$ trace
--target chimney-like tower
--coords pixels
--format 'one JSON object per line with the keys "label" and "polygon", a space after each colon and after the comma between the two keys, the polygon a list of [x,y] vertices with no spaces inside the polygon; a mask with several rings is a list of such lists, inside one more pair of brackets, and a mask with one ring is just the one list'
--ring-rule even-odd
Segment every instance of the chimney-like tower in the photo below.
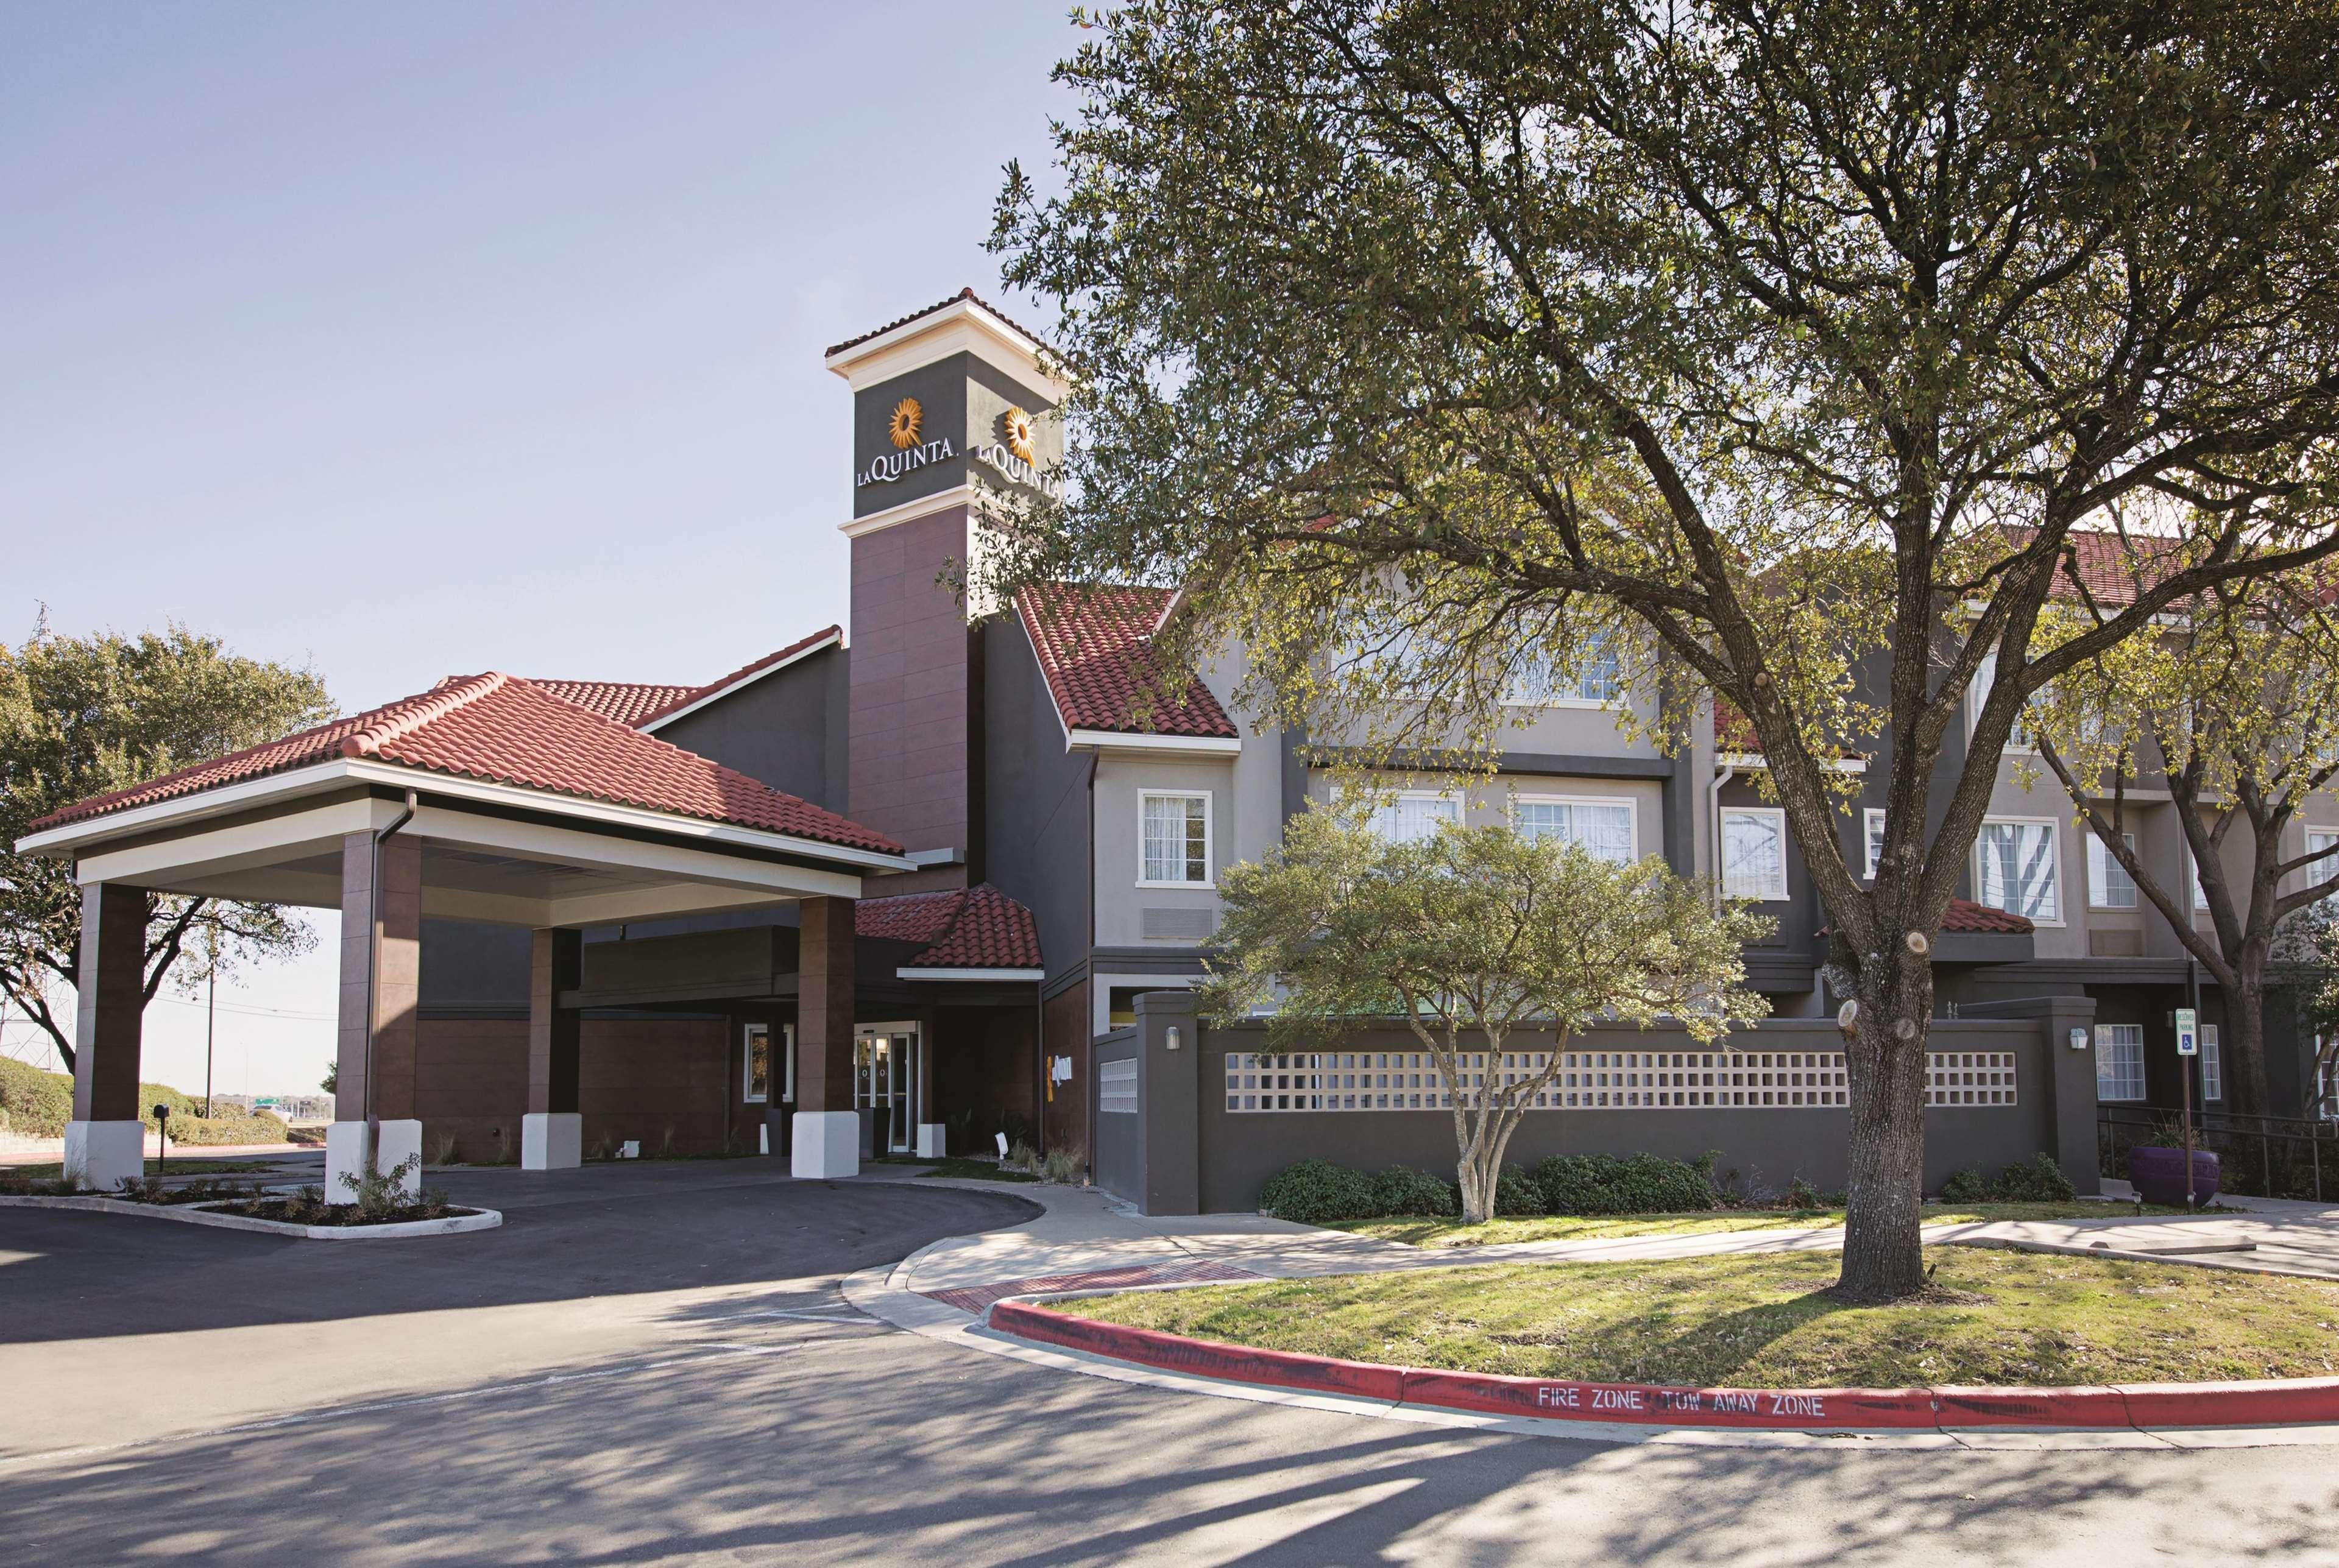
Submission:
{"label": "chimney-like tower", "polygon": [[852,541],[847,815],[897,837],[927,869],[887,881],[888,892],[965,885],[982,877],[981,655],[967,607],[942,577],[969,560],[980,526],[972,475],[997,488],[1034,487],[1061,455],[1055,410],[1064,389],[1040,366],[1041,344],[968,291],[828,351],[825,363],[854,389],[854,517],[841,527]]}

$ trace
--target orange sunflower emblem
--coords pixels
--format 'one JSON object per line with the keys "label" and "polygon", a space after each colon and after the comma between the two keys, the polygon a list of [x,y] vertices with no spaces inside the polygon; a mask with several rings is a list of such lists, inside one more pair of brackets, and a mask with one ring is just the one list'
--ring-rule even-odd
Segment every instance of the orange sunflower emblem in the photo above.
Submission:
{"label": "orange sunflower emblem", "polygon": [[923,425],[923,409],[915,398],[903,398],[893,409],[889,423],[889,438],[895,449],[907,449],[920,445]]}
{"label": "orange sunflower emblem", "polygon": [[1015,457],[1028,464],[1035,462],[1035,431],[1032,415],[1019,407],[1010,407],[1002,417],[1001,427],[1004,444]]}

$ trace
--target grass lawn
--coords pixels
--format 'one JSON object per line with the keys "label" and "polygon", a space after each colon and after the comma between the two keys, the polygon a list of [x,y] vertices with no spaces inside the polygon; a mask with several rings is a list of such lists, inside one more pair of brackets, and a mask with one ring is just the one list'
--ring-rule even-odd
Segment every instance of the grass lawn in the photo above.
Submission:
{"label": "grass lawn", "polygon": [[1663,1261],[1493,1266],[1129,1294],[1062,1303],[1060,1309],[1109,1321],[1244,1345],[1390,1364],[1574,1380],[1748,1387],[1900,1386],[1948,1384],[2059,1385],[2339,1375],[2339,1284],[2211,1269],[1946,1247],[1926,1249],[1935,1283],[1925,1302],[1886,1307],[1847,1307],[1823,1294],[1840,1266],[1834,1255],[1772,1253]]}
{"label": "grass lawn", "polygon": [[[1603,1216],[1554,1216],[1495,1219],[1474,1227],[1454,1218],[1401,1217],[1336,1223],[1328,1228],[1430,1248],[1464,1247],[1501,1243],[1548,1240],[1595,1240],[1712,1233],[1781,1228],[1825,1228],[1843,1225],[1844,1210],[1836,1208],[1807,1211],[1755,1209]],[[2114,1218],[2137,1215],[2137,1207],[2127,1202],[1925,1205],[1925,1223]],[[2177,1215],[2182,1209],[2147,1206],[2141,1211],[2148,1215]]]}
{"label": "grass lawn", "polygon": [[[168,1174],[173,1178],[183,1176],[208,1176],[227,1173],[271,1171],[285,1169],[279,1162],[212,1159],[190,1154],[183,1159],[175,1149],[170,1159]],[[62,1162],[43,1163],[0,1167],[0,1178],[18,1178],[31,1180],[55,1180],[63,1178]],[[152,1176],[159,1174],[157,1161],[150,1155],[145,1161],[145,1174]]]}
{"label": "grass lawn", "polygon": [[955,1157],[943,1159],[920,1162],[931,1166],[920,1173],[924,1178],[946,1178],[1009,1182],[1036,1182],[1039,1177],[1027,1172],[1002,1169],[997,1165],[988,1161]]}

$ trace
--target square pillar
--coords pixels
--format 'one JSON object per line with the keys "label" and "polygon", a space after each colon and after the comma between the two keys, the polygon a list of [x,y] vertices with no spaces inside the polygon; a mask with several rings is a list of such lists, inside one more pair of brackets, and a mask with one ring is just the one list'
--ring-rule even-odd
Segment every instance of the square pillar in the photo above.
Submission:
{"label": "square pillar", "polygon": [[858,1174],[860,1119],[854,1108],[854,899],[819,897],[801,900],[795,1110],[792,1129],[792,1174],[800,1178],[834,1178]]}
{"label": "square pillar", "polygon": [[575,1169],[581,1163],[581,1119],[579,1100],[581,1011],[562,1004],[561,998],[580,986],[582,932],[571,930],[538,929],[532,932],[528,1099],[522,1123],[522,1168],[528,1169]]}
{"label": "square pillar", "polygon": [[138,1088],[141,1064],[147,904],[143,889],[101,882],[83,886],[73,1104],[73,1116],[66,1130],[63,1173],[74,1185],[107,1191],[144,1173]]}
{"label": "square pillar", "polygon": [[[342,1177],[358,1173],[370,1159],[384,1171],[421,1149],[421,1125],[414,1116],[419,1000],[421,840],[401,833],[377,843],[372,831],[359,831],[342,839],[342,923],[335,1122],[328,1136],[326,1200],[336,1203],[355,1201]],[[419,1166],[404,1182],[410,1195],[419,1191]]]}

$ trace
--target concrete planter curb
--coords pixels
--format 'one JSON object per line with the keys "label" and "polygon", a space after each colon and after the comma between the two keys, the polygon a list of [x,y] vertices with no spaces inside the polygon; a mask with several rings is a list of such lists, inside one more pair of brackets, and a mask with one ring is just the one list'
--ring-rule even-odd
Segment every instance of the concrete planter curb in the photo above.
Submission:
{"label": "concrete planter curb", "polygon": [[2065,1388],[2044,1387],[1770,1390],[1702,1389],[1558,1381],[1380,1366],[1194,1339],[1079,1317],[1027,1301],[1005,1301],[990,1309],[989,1327],[1026,1341],[1224,1381],[1369,1399],[1388,1404],[1547,1420],[1703,1429],[1790,1431],[1814,1434],[1869,1430],[1930,1431],[1948,1435],[1981,1429],[2151,1431],[2321,1425],[2339,1422],[2339,1378]]}
{"label": "concrete planter curb", "polygon": [[94,1196],[0,1196],[0,1207],[36,1208],[119,1214],[309,1239],[358,1241],[406,1238],[492,1229],[503,1224],[501,1212],[487,1208],[436,1219],[370,1226],[311,1226],[213,1212],[212,1204],[155,1205]]}

